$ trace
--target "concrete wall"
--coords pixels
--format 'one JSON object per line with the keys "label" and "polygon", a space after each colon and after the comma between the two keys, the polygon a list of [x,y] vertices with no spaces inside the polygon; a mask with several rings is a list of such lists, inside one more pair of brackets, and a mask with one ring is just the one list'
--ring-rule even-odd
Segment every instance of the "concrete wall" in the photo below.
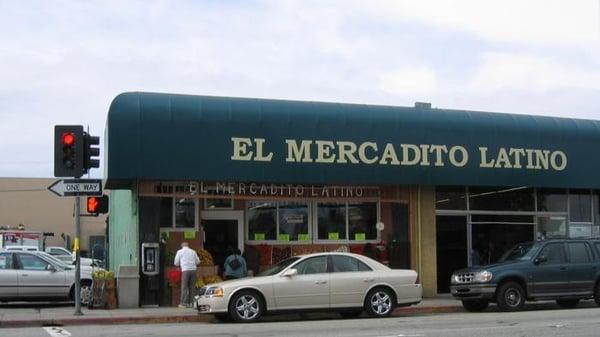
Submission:
{"label": "concrete wall", "polygon": [[119,265],[137,265],[139,252],[138,245],[139,230],[138,229],[138,221],[137,192],[128,190],[112,190],[110,193],[110,200],[109,239],[109,269],[118,273]]}
{"label": "concrete wall", "polygon": [[[15,229],[19,224],[23,224],[28,231],[54,232],[54,237],[47,237],[46,246],[61,246],[69,249],[72,247],[66,247],[66,242],[62,239],[61,234],[70,235],[72,244],[75,228],[73,214],[74,197],[58,197],[46,189],[57,179],[53,178],[0,178],[0,226]],[[81,217],[81,251],[89,251],[89,236],[105,235],[106,215],[95,217]],[[82,197],[81,208],[85,214],[86,204],[86,199]]]}

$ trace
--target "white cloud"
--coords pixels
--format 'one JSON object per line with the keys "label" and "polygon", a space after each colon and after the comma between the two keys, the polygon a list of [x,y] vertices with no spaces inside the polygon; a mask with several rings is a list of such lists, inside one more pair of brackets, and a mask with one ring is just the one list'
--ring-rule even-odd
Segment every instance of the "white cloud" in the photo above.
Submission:
{"label": "white cloud", "polygon": [[436,88],[436,76],[434,70],[425,66],[415,66],[413,67],[406,67],[388,72],[380,76],[379,88],[386,93],[394,94],[402,96],[417,95],[431,95]]}
{"label": "white cloud", "polygon": [[475,92],[482,91],[519,90],[526,92],[544,92],[563,89],[600,89],[600,70],[583,69],[571,64],[564,64],[550,58],[531,54],[517,53],[485,53],[482,57],[482,62],[478,70],[468,83],[468,87]]}
{"label": "white cloud", "polygon": [[599,2],[595,0],[579,0],[575,1],[555,0],[504,0],[498,1],[476,0],[383,0],[368,2],[366,9],[379,16],[435,25],[442,29],[456,29],[468,32],[485,40],[539,45],[564,46],[573,46],[598,49],[600,43]]}

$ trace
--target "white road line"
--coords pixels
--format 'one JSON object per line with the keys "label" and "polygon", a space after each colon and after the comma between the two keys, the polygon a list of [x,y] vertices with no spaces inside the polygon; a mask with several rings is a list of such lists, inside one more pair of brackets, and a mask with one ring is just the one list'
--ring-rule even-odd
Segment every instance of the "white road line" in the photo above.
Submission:
{"label": "white road line", "polygon": [[68,331],[60,327],[43,327],[44,330],[52,337],[69,337],[72,335]]}

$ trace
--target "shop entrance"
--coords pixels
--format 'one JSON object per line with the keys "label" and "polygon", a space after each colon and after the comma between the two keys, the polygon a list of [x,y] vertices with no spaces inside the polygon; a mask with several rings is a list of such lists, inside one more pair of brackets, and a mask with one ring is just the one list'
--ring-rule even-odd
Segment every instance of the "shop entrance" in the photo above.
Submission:
{"label": "shop entrance", "polygon": [[243,211],[216,211],[210,212],[206,211],[202,213],[201,219],[204,241],[203,243],[204,247],[213,257],[215,264],[219,266],[219,272],[221,273],[223,268],[223,264],[227,256],[227,247],[238,248],[243,251]]}
{"label": "shop entrance", "polygon": [[443,216],[437,215],[436,220],[437,259],[437,283],[438,293],[449,293],[450,278],[453,271],[467,266],[468,262],[467,249],[467,216]]}

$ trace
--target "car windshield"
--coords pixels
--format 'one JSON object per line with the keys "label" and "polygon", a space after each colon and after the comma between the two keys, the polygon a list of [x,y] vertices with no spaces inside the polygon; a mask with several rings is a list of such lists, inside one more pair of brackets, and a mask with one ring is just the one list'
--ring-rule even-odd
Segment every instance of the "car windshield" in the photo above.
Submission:
{"label": "car windshield", "polygon": [[274,275],[280,272],[287,267],[301,258],[299,257],[293,257],[282,261],[267,269],[257,274],[257,276],[269,276]]}
{"label": "car windshield", "polygon": [[499,262],[511,261],[516,260],[528,260],[532,258],[533,252],[534,243],[530,242],[526,243],[521,243],[516,245],[512,248],[503,254],[503,255],[499,260]]}
{"label": "car windshield", "polygon": [[70,266],[66,264],[62,261],[47,253],[43,252],[39,252],[36,254],[42,255],[45,259],[49,260],[60,267],[64,269],[72,269],[73,266]]}

